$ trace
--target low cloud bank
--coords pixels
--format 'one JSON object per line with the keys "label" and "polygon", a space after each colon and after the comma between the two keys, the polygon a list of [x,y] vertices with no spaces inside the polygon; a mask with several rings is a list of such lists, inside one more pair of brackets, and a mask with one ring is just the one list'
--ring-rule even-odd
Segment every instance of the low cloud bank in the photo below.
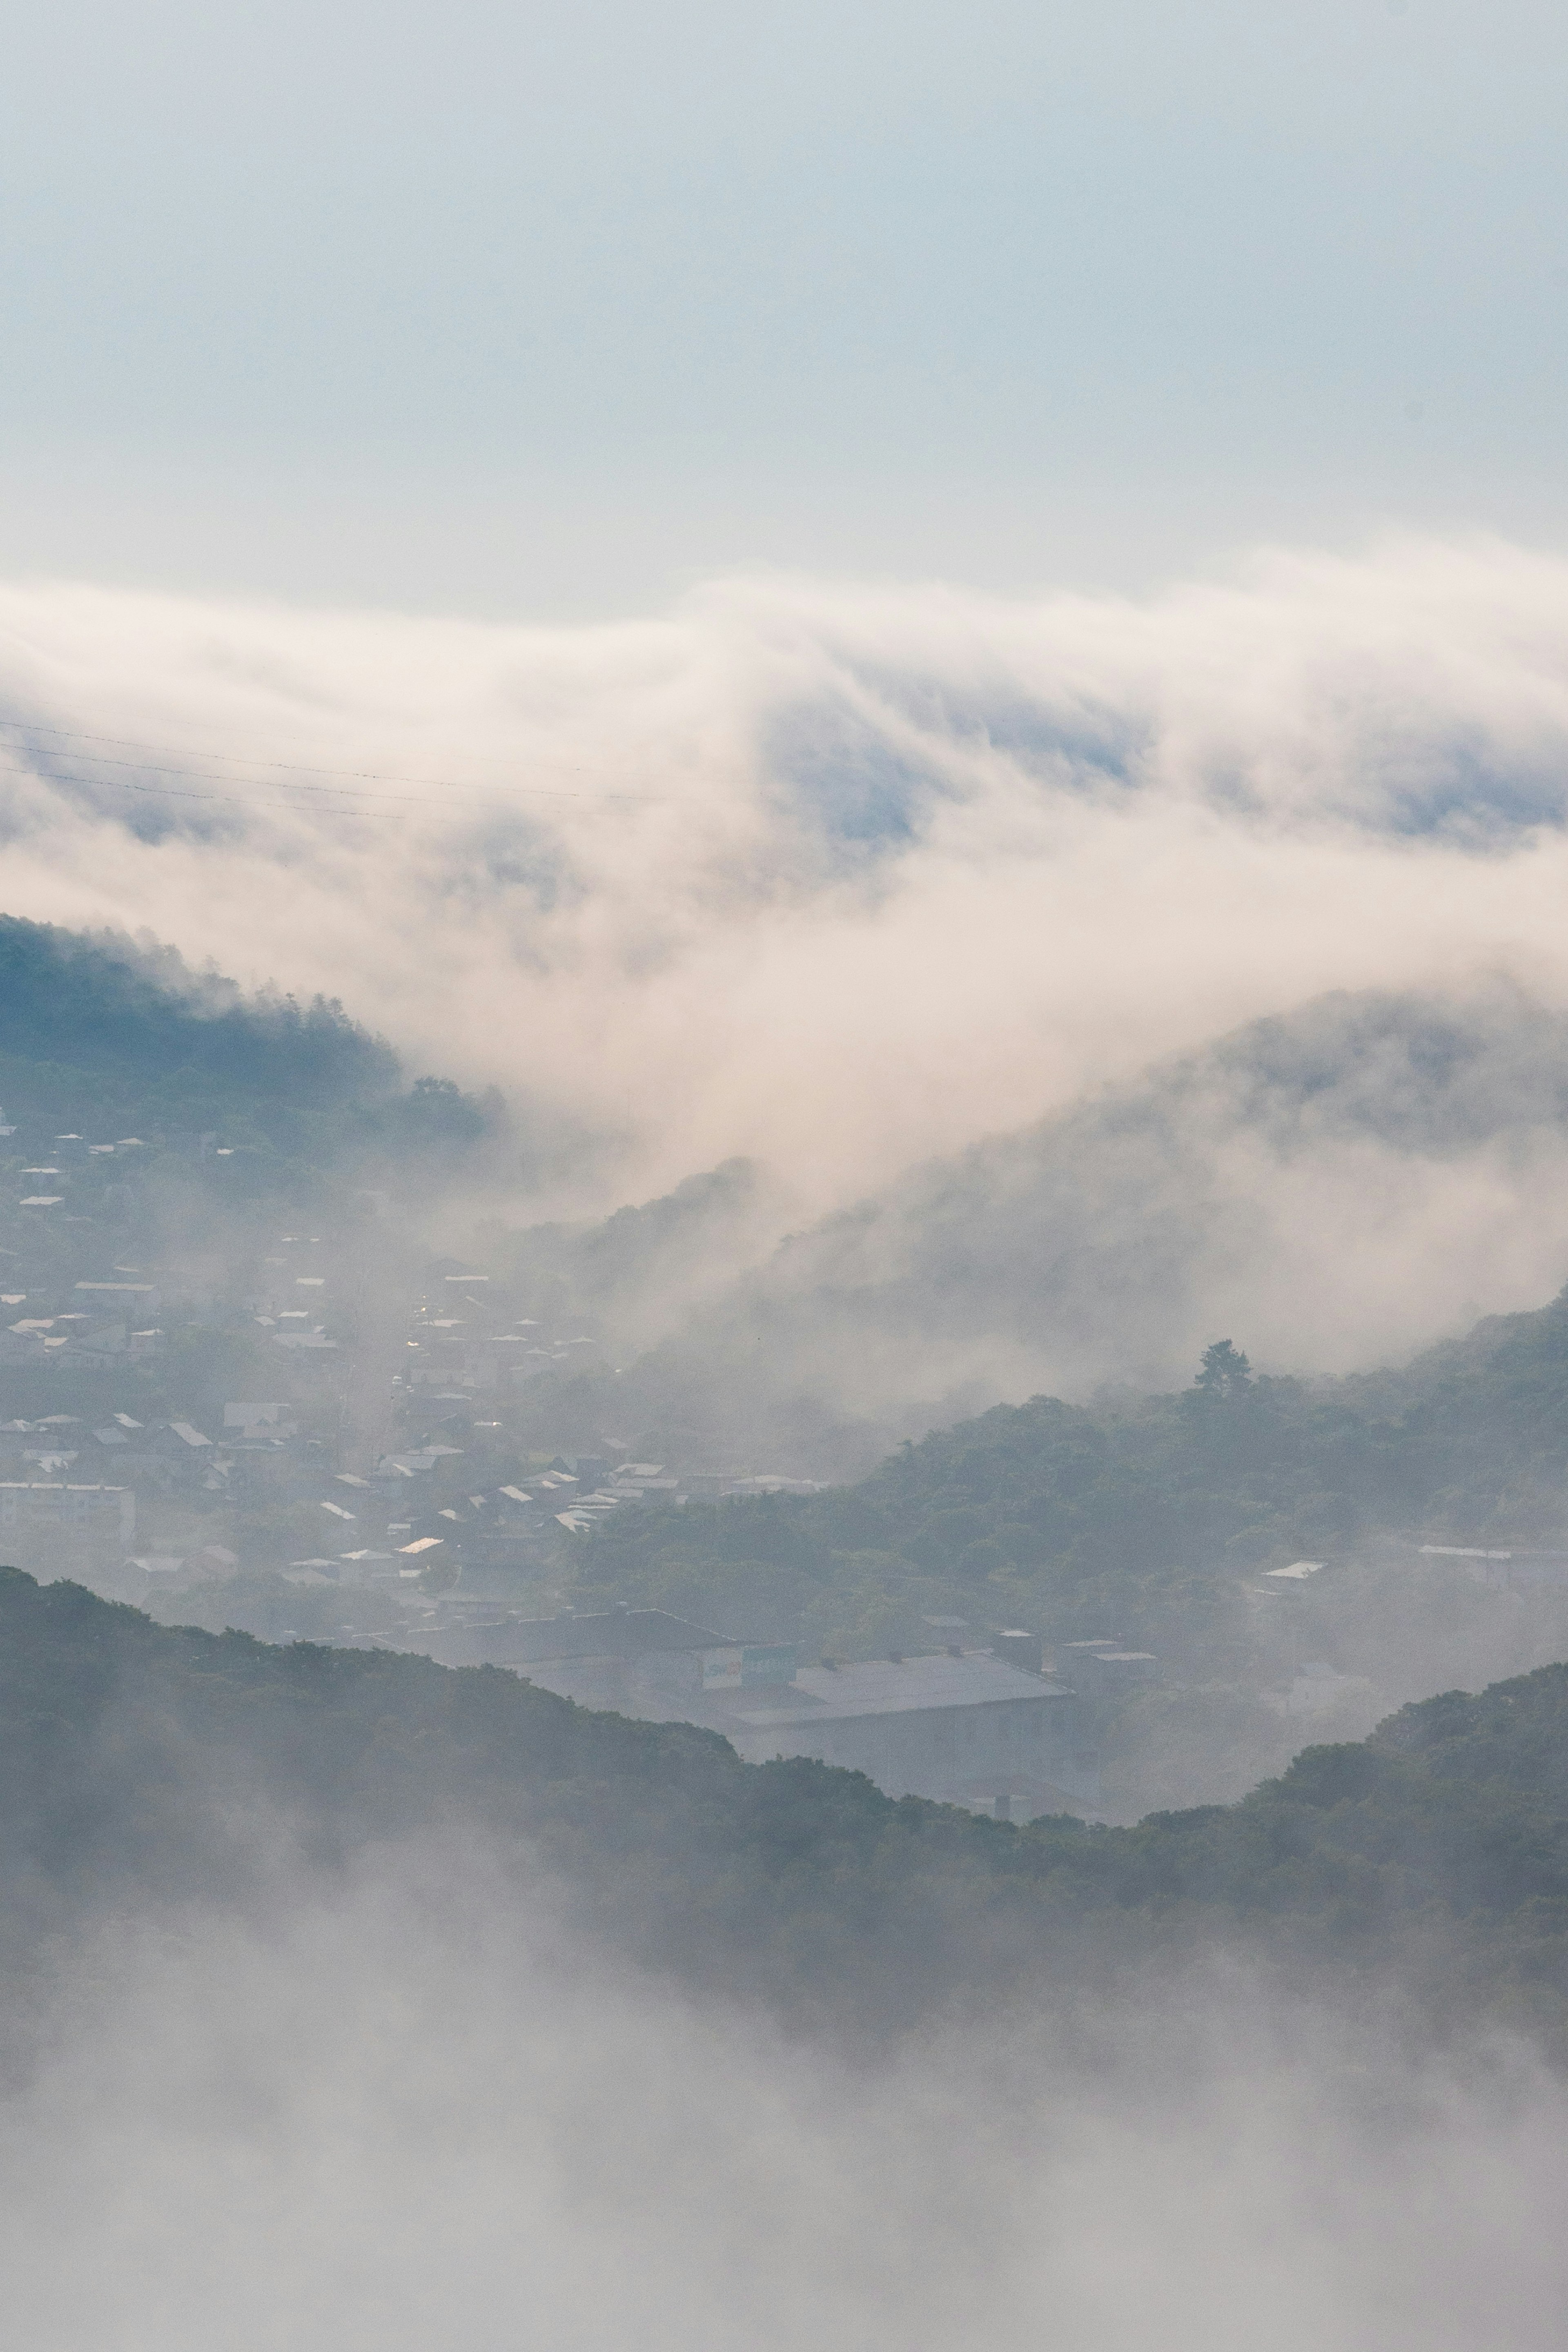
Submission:
{"label": "low cloud bank", "polygon": [[[1110,1183],[1092,1231],[1035,1234],[1046,1255],[1099,1265],[1126,1302],[1054,1310],[1048,1329],[889,1329],[896,1381],[847,1357],[835,1372],[852,1406],[1167,1373],[1221,1318],[1271,1361],[1340,1370],[1428,1339],[1478,1311],[1537,1303],[1563,1275],[1561,1095],[1523,1110],[1535,1046],[1568,1006],[1568,563],[1504,545],[1389,543],[1355,561],[1279,554],[1145,602],[1064,596],[1013,603],[952,590],[744,578],[709,585],[658,621],[554,630],[195,602],[49,583],[0,589],[0,821],[11,909],[68,923],[141,926],[240,978],[335,993],[424,1066],[508,1089],[541,1147],[499,1204],[509,1218],[593,1215],[741,1156],[763,1170],[752,1250],[872,1196],[878,1230],[823,1278],[879,1285],[926,1179],[903,1172],[1054,1118],[1100,1137],[1066,1186]],[[1410,1007],[1409,1024],[1487,1031],[1502,1076],[1464,1136],[1399,1133],[1397,1088],[1430,1098],[1442,1080],[1406,1039],[1322,1077],[1379,1094],[1379,1119],[1284,1146],[1258,1079],[1214,1040],[1258,1020],[1294,1020],[1327,990]],[[1112,1167],[1105,1087],[1170,1093],[1169,1136]],[[1149,1286],[1151,1227],[1186,1232],[1182,1266]],[[689,1301],[679,1284],[636,1320],[639,1342],[677,1326]],[[1317,1083],[1293,1032],[1294,1077],[1302,1103]],[[1121,1195],[1133,1236],[1116,1265]],[[1180,1291],[1156,1328],[1143,1307]]]}
{"label": "low cloud bank", "polygon": [[1423,986],[1505,966],[1560,1003],[1568,993],[1560,909],[1568,872],[1568,564],[1499,545],[1392,545],[1356,562],[1273,556],[1226,584],[1187,585],[1145,604],[1069,597],[1013,604],[940,588],[837,588],[787,579],[717,583],[657,622],[556,630],[224,605],[46,583],[0,592],[0,676],[8,907],[55,920],[139,924],[240,974],[339,994],[420,1058],[556,1103],[613,1146],[597,1171],[606,1205],[740,1152],[778,1164],[805,1206],[828,1207],[921,1156],[1032,1118],[1090,1084],[1333,986]]}
{"label": "low cloud bank", "polygon": [[115,1927],[63,1971],[37,2068],[0,2113],[0,2230],[13,2333],[42,2352],[180,2352],[220,2339],[235,2352],[541,2343],[718,2351],[742,2338],[770,2352],[919,2346],[1220,2347],[1544,2347],[1556,2342],[1568,2266],[1554,2204],[1564,2093],[1521,2043],[1434,2056],[1401,2043],[1396,2016],[1374,2031],[1336,2023],[1302,1993],[1272,2000],[1228,1964],[1068,2019],[1043,2008],[926,2032],[896,2052],[848,2065],[737,2001],[693,2004],[585,1952],[537,1886],[521,1901],[487,1878],[481,1861],[386,1854],[347,1892],[295,1905],[261,1932],[213,1917]]}
{"label": "low cloud bank", "polygon": [[744,1359],[766,1328],[766,1383],[896,1417],[915,1399],[1021,1397],[1043,1390],[1082,1399],[1108,1381],[1184,1383],[1208,1341],[1233,1331],[1264,1370],[1321,1374],[1389,1360],[1490,1309],[1543,1305],[1568,1273],[1568,1019],[1505,987],[1452,998],[1341,993],[1244,1030],[1029,1128],[922,1168],[788,1244],[702,1337]]}

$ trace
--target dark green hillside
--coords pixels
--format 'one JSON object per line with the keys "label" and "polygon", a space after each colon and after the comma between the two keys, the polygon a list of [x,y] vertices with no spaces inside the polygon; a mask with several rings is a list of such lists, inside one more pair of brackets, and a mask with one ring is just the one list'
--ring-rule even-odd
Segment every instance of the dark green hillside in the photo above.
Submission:
{"label": "dark green hillside", "polygon": [[1094,1410],[1043,1397],[994,1411],[902,1448],[858,1485],[808,1497],[771,1497],[616,1515],[584,1546],[579,1580],[597,1595],[675,1607],[747,1633],[793,1635],[844,1654],[921,1640],[922,1615],[951,1612],[976,1622],[1024,1622],[1062,1641],[1110,1633],[1173,1655],[1240,1637],[1238,1580],[1299,1556],[1332,1558],[1380,1533],[1461,1544],[1568,1544],[1568,1291],[1538,1313],[1492,1320],[1465,1347],[1435,1352],[1403,1373],[1327,1384],[1255,1377],[1229,1342],[1215,1343],[1189,1390]]}
{"label": "dark green hillside", "polygon": [[52,1118],[133,1109],[155,1129],[187,1129],[239,1123],[266,1129],[284,1144],[318,1141],[324,1132],[383,1139],[398,1147],[473,1140],[485,1131],[487,1111],[448,1082],[426,1077],[408,1089],[395,1051],[320,995],[305,1006],[271,990],[248,996],[218,974],[193,972],[174,950],[113,935],[90,936],[0,916],[0,1097],[13,1115],[37,1108]]}
{"label": "dark green hillside", "polygon": [[1048,1984],[1238,1936],[1290,1967],[1331,1965],[1373,1983],[1396,1981],[1442,2008],[1483,2003],[1558,2032],[1568,1991],[1568,1666],[1405,1709],[1363,1746],[1313,1748],[1237,1806],[1155,1816],[1127,1831],[1049,1820],[1018,1832],[914,1800],[888,1801],[860,1776],[806,1762],[744,1767],[714,1734],[593,1715],[495,1669],[450,1671],[421,1659],[169,1630],[67,1584],[47,1586],[0,1570],[0,1870],[12,1959],[103,1904],[274,1901],[295,1871],[337,1872],[359,1852],[422,1830],[487,1832],[524,1875],[543,1865],[574,1890],[587,1917],[647,1963],[745,1987],[817,2017],[908,2018],[962,1990]]}
{"label": "dark green hillside", "polygon": [[[202,1132],[216,1134],[230,1156],[204,1167],[203,1189],[234,1206],[276,1193],[310,1195],[324,1171],[399,1162],[405,1173],[441,1165],[498,1129],[500,1105],[472,1100],[449,1081],[426,1076],[408,1087],[394,1050],[320,996],[305,1006],[270,991],[249,996],[216,974],[193,972],[172,950],[109,934],[95,937],[0,917],[0,1099],[18,1136],[8,1155],[19,1163],[37,1157],[45,1137],[68,1127],[100,1140],[134,1133],[147,1148],[138,1171],[151,1168],[163,1147],[188,1160]],[[98,1192],[121,1179],[123,1170],[106,1166],[83,1171]]]}
{"label": "dark green hillside", "polygon": [[55,1064],[153,1087],[178,1077],[263,1097],[330,1104],[348,1096],[365,1101],[396,1092],[400,1073],[393,1050],[349,1020],[340,1005],[317,998],[307,1009],[274,993],[247,999],[232,982],[191,971],[174,951],[107,934],[94,937],[0,916],[0,1053],[22,1063]]}

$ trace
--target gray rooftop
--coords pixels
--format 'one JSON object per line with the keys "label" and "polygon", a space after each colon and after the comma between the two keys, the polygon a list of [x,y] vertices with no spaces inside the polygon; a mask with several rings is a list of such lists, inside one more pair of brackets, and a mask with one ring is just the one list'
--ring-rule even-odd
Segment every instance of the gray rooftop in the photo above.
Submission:
{"label": "gray rooftop", "polygon": [[739,1646],[727,1637],[658,1610],[622,1610],[544,1620],[512,1620],[445,1631],[436,1638],[434,1652],[442,1662],[452,1664],[483,1663],[517,1665],[581,1658],[637,1658],[652,1652],[674,1652]]}
{"label": "gray rooftop", "polygon": [[956,1657],[947,1654],[912,1656],[900,1663],[887,1660],[799,1670],[790,1689],[803,1703],[751,1710],[734,1710],[738,1719],[759,1727],[1006,1702],[1064,1700],[1072,1696],[1064,1686],[1009,1664],[987,1653],[973,1652]]}

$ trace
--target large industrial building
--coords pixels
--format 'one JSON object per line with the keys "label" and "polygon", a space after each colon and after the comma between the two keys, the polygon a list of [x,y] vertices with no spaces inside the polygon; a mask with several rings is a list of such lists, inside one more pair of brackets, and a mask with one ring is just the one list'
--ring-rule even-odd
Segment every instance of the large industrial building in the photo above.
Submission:
{"label": "large industrial building", "polygon": [[1038,1646],[1019,1636],[1003,1636],[1004,1656],[986,1647],[800,1669],[793,1646],[735,1642],[660,1611],[626,1611],[465,1627],[433,1635],[425,1646],[447,1664],[500,1664],[582,1704],[653,1719],[683,1719],[721,1731],[749,1762],[803,1756],[863,1771],[890,1796],[918,1795],[1020,1819],[1048,1811],[1093,1812],[1098,1800],[1098,1773],[1075,1693],[1038,1671]]}

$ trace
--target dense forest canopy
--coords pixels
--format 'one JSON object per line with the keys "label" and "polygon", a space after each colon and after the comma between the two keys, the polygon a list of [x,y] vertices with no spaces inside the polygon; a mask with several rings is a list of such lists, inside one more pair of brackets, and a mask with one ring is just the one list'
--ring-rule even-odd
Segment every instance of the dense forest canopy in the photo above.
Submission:
{"label": "dense forest canopy", "polygon": [[0,1825],[0,1862],[12,1961],[105,1901],[249,1901],[277,1894],[280,1870],[342,1871],[359,1852],[426,1830],[487,1835],[527,1871],[545,1867],[575,1891],[595,1927],[649,1965],[748,1987],[786,2005],[906,2021],[966,1986],[978,1993],[1239,1935],[1293,1967],[1330,1960],[1370,1980],[1396,1967],[1436,2003],[1479,2000],[1557,2032],[1568,1988],[1568,1666],[1405,1709],[1363,1745],[1313,1748],[1238,1805],[1157,1816],[1123,1831],[1056,1818],[1016,1830],[922,1801],[887,1800],[862,1776],[805,1761],[746,1767],[716,1734],[592,1714],[498,1669],[447,1670],[423,1659],[168,1629],[66,1583],[44,1587],[10,1570],[0,1574],[0,1768],[9,1797]]}

